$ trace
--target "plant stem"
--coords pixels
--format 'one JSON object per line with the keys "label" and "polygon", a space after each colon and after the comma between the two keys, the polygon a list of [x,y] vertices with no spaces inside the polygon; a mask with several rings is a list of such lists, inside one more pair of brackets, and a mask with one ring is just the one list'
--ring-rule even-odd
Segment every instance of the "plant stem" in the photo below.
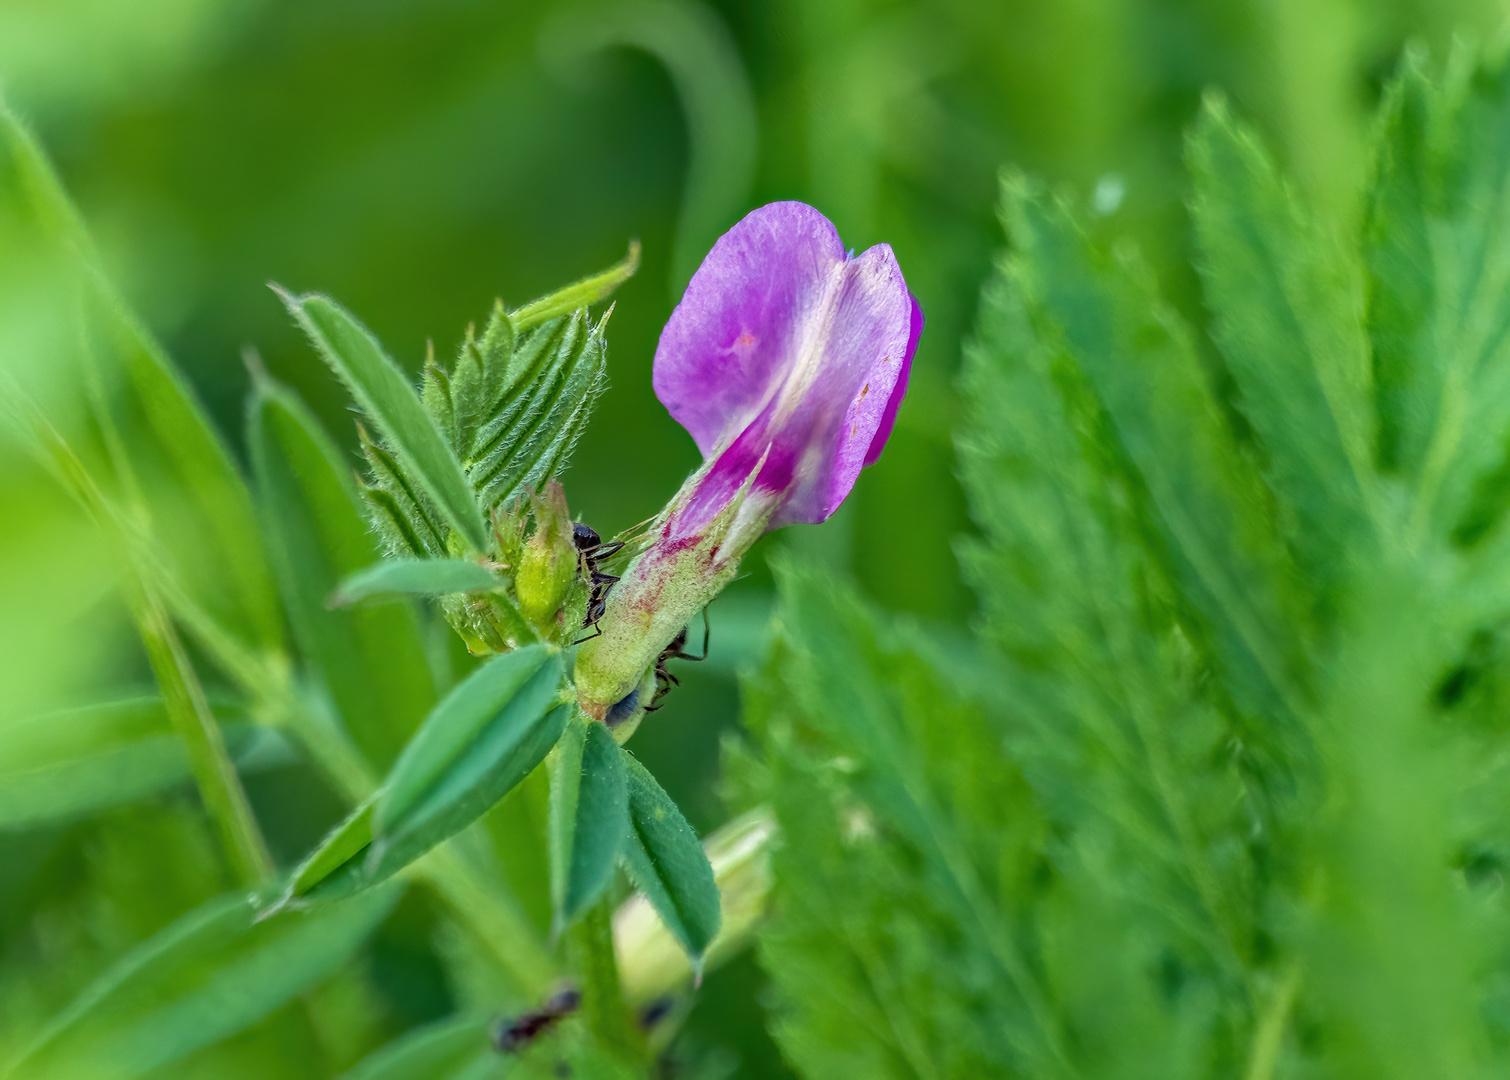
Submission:
{"label": "plant stem", "polygon": [[271,875],[274,865],[199,679],[172,624],[160,604],[141,581],[134,605],[138,628],[174,728],[188,750],[191,767],[202,802],[220,838],[227,857],[240,884],[257,887]]}
{"label": "plant stem", "polygon": [[582,1017],[601,1049],[624,1062],[643,1065],[647,1052],[646,1042],[633,1019],[622,994],[614,948],[611,904],[606,896],[597,901],[569,932],[568,937],[574,964],[580,975],[582,998]]}

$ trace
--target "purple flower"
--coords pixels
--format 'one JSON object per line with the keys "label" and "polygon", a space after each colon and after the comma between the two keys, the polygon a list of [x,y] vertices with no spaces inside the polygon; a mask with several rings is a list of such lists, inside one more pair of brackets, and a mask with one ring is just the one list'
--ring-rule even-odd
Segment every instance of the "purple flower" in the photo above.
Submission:
{"label": "purple flower", "polygon": [[663,331],[654,361],[653,384],[659,399],[692,436],[710,466],[668,524],[681,536],[705,526],[755,472],[752,495],[779,497],[767,527],[824,521],[844,502],[862,467],[877,461],[891,431],[906,385],[924,319],[887,244],[876,245],[857,257],[848,256],[833,224],[814,208],[799,202],[780,202],[753,211],[723,236],[704,260]]}
{"label": "purple flower", "polygon": [[653,526],[651,542],[610,593],[599,636],[584,644],[577,658],[577,689],[584,711],[611,724],[638,716],[652,690],[655,659],[681,628],[731,580],[744,553],[764,531],[788,524],[821,522],[832,514],[849,494],[861,469],[877,460],[892,430],[924,320],[888,245],[878,245],[855,257],[847,254],[833,225],[810,205],[783,201],[752,212],[714,244],[663,331],[654,362],[653,385],[660,400],[693,437],[705,458]]}

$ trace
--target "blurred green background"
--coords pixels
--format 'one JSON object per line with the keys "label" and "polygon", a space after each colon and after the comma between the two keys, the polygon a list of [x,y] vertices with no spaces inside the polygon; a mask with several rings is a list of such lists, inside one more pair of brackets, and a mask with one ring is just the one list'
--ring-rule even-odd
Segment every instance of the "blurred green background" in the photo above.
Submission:
{"label": "blurred green background", "polygon": [[[9,105],[36,129],[93,230],[116,282],[183,370],[239,453],[249,345],[354,448],[348,402],[264,283],[330,292],[370,325],[395,356],[417,370],[429,342],[446,357],[497,295],[514,305],[618,259],[632,236],[644,242],[643,269],[618,295],[610,333],[611,386],[565,480],[573,513],[607,535],[654,514],[698,460],[693,444],[656,403],[648,380],[657,334],[702,252],[747,210],[773,199],[804,199],[828,214],[849,246],[890,242],[928,318],[907,403],[887,452],[832,523],[766,541],[801,546],[852,574],[880,604],[947,627],[971,618],[950,545],[968,527],[953,471],[954,371],[1000,233],[993,219],[997,169],[1007,162],[1093,193],[1095,210],[1144,246],[1170,295],[1203,325],[1187,255],[1180,160],[1183,133],[1205,89],[1218,87],[1262,127],[1312,199],[1345,215],[1359,174],[1364,120],[1406,40],[1441,47],[1455,30],[1494,37],[1510,5],[1500,0],[1045,0],[625,2],[598,6],[437,0],[0,0],[0,82]],[[209,842],[174,808],[148,805],[47,829],[0,833],[0,1039],[28,1030],[68,1000],[101,965],[219,888],[213,873],[163,887],[150,854]],[[10,443],[0,445],[0,724],[149,686],[150,676],[113,583],[114,565],[86,518]],[[701,830],[722,821],[716,781],[719,735],[737,725],[736,662],[751,651],[769,580],[758,560],[713,611],[713,662],[694,671],[634,744]],[[85,393],[51,356],[45,268],[0,247],[0,366],[64,416]],[[413,902],[390,921],[370,960],[399,1028],[446,1012],[455,993],[432,957],[433,918]],[[747,960],[710,982],[690,1036],[748,1076],[779,1074],[755,1008],[759,975]],[[342,809],[309,771],[288,766],[260,772],[249,785],[279,860],[294,859]]]}

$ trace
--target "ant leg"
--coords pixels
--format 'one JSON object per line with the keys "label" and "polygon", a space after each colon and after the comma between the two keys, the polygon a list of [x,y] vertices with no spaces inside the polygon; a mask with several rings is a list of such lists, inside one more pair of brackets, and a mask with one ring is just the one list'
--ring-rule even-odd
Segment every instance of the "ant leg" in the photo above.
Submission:
{"label": "ant leg", "polygon": [[683,649],[679,649],[669,657],[693,662],[700,662],[707,659],[710,634],[710,630],[705,609],[703,613],[705,630],[702,651],[702,655],[694,656]]}
{"label": "ant leg", "polygon": [[573,646],[578,645],[602,635],[602,631],[596,624],[592,624],[594,633],[579,638],[569,643]]}

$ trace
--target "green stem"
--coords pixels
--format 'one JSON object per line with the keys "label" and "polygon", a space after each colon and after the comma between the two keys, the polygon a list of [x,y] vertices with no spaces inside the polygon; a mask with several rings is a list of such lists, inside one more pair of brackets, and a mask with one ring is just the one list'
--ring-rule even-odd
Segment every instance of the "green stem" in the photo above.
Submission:
{"label": "green stem", "polygon": [[611,904],[605,896],[592,906],[568,934],[569,945],[580,980],[582,1017],[601,1049],[626,1063],[644,1064],[647,1053],[646,1043],[626,1004],[622,993],[614,948]]}
{"label": "green stem", "polygon": [[485,945],[528,1000],[541,1000],[560,979],[560,969],[511,893],[497,887],[470,861],[461,858],[456,847],[448,842],[435,850],[415,868],[425,881],[448,906],[455,917]]}
{"label": "green stem", "polygon": [[138,629],[165,702],[168,715],[188,751],[191,767],[205,809],[217,832],[239,883],[255,888],[270,877],[274,866],[271,858],[202,687],[174,627],[159,604],[143,585],[135,604]]}

